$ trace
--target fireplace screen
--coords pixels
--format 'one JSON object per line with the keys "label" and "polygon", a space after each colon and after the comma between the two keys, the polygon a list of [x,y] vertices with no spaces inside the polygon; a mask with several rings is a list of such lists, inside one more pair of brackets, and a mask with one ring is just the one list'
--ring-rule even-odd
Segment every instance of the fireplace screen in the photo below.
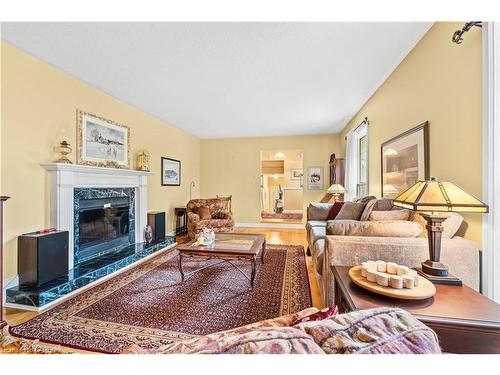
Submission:
{"label": "fireplace screen", "polygon": [[128,197],[119,197],[115,198],[105,198],[82,200],[80,201],[79,220],[79,254],[80,259],[87,259],[118,247],[129,243],[129,201]]}

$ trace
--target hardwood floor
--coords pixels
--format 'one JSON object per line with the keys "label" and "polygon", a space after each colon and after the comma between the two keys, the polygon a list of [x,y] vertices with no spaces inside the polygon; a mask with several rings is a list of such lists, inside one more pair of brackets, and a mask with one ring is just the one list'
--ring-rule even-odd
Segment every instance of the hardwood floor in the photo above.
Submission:
{"label": "hardwood floor", "polygon": [[[303,245],[305,250],[307,247],[307,242],[305,229],[292,229],[256,228],[236,228],[234,232],[247,233],[254,233],[265,234],[268,244],[301,245]],[[4,308],[4,312],[5,320],[12,326],[20,324],[36,316],[37,312],[32,312],[9,308]],[[313,306],[320,308],[322,307],[321,300],[317,283],[312,266],[313,268],[311,257],[306,257],[306,262],[310,283]]]}

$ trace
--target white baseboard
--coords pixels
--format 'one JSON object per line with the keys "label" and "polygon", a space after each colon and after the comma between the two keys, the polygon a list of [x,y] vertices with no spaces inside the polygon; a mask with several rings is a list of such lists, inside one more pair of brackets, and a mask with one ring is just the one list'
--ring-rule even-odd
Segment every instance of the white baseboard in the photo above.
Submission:
{"label": "white baseboard", "polygon": [[292,229],[305,229],[305,224],[290,223],[235,223],[235,227],[261,228],[273,228]]}
{"label": "white baseboard", "polygon": [[175,243],[153,253],[135,262],[112,273],[92,282],[49,303],[41,307],[22,305],[23,304],[8,303],[4,302],[4,307],[8,307],[23,310],[38,312],[42,312],[61,303],[74,296],[88,289],[112,278],[123,272],[124,272],[142,263],[175,247],[177,244],[175,241]]}

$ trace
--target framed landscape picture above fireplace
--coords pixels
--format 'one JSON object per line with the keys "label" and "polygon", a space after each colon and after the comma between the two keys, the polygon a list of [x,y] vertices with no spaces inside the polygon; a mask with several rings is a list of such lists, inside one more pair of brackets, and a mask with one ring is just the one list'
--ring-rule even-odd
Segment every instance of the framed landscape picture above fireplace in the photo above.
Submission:
{"label": "framed landscape picture above fireplace", "polygon": [[428,122],[425,122],[385,142],[381,146],[381,182],[382,196],[391,198],[412,186],[416,181],[429,179],[429,161]]}
{"label": "framed landscape picture above fireplace", "polygon": [[181,162],[178,160],[162,157],[161,160],[161,170],[162,172],[161,179],[162,186],[180,186],[181,182]]}
{"label": "framed landscape picture above fireplace", "polygon": [[98,166],[100,167],[129,168],[129,158],[130,130],[128,127],[86,112],[79,110],[77,111],[78,131],[78,164]]}

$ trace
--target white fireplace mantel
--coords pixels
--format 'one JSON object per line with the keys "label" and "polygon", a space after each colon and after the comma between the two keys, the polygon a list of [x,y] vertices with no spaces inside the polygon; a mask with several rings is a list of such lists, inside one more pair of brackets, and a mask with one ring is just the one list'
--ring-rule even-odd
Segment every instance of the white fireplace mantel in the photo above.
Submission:
{"label": "white fireplace mantel", "polygon": [[135,188],[135,230],[136,242],[143,242],[144,229],[147,224],[147,177],[155,173],[149,172],[123,169],[96,167],[71,164],[55,163],[40,164],[49,173],[50,211],[50,225],[60,230],[65,230],[69,232],[69,256],[68,269],[73,268],[73,263],[74,209],[74,188]]}

